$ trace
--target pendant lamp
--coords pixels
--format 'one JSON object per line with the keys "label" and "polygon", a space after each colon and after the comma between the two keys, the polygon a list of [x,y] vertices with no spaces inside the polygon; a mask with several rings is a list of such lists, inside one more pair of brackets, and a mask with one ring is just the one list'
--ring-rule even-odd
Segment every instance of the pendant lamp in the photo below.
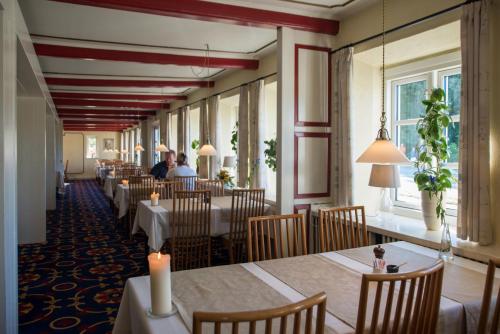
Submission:
{"label": "pendant lamp", "polygon": [[136,152],[140,152],[144,151],[144,149],[140,143],[137,143],[137,144],[134,149]]}
{"label": "pendant lamp", "polygon": [[169,152],[168,148],[163,144],[158,145],[155,149],[155,151],[160,152]]}
{"label": "pendant lamp", "polygon": [[385,109],[385,0],[382,0],[382,107],[380,121],[380,129],[379,129],[375,140],[358,158],[355,162],[362,163],[387,164],[404,164],[410,162],[408,158],[397,148],[391,140],[386,126],[387,119]]}

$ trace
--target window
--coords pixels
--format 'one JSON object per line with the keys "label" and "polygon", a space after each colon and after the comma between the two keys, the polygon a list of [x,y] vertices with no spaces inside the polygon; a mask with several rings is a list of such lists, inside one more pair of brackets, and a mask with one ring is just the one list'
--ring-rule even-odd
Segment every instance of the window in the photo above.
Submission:
{"label": "window", "polygon": [[128,153],[124,155],[124,160],[127,162],[131,161],[130,160],[129,141],[130,132],[129,131],[125,131],[124,136],[124,151],[125,149]]}
{"label": "window", "polygon": [[[223,162],[225,156],[237,156],[236,152],[233,148],[231,142],[233,129],[235,131],[238,118],[239,98],[238,89],[232,91],[227,94],[220,97],[218,111],[219,113],[220,125],[221,142],[220,155]],[[237,177],[236,176],[236,168],[230,168],[229,170],[230,174],[234,176],[234,183],[236,184]]]}
{"label": "window", "polygon": [[129,139],[129,161],[133,163],[135,160],[135,130],[130,130]]}
{"label": "window", "polygon": [[170,129],[169,133],[170,139],[170,148],[171,148],[177,152],[178,151],[177,142],[177,113],[171,113],[170,116],[170,120],[169,125]]}
{"label": "window", "polygon": [[[277,81],[274,80],[264,85],[265,123],[265,128],[264,141],[277,140]],[[266,198],[272,201],[276,201],[276,172],[273,172],[271,168],[268,168],[266,175]],[[263,149],[267,149],[270,147],[266,144]]]}
{"label": "window", "polygon": [[86,136],[87,140],[86,157],[86,158],[91,159],[96,158],[97,156],[97,140],[96,136]]}
{"label": "window", "polygon": [[158,126],[154,126],[153,129],[153,136],[152,140],[153,146],[152,152],[153,156],[153,165],[154,165],[160,162],[160,152],[156,151],[156,147],[160,145],[160,127]]}
{"label": "window", "polygon": [[[440,87],[444,89],[449,112],[453,122],[446,131],[451,155],[446,166],[451,169],[455,177],[458,177],[459,117],[460,109],[461,77],[460,66],[445,68],[440,68],[421,74],[403,78],[396,78],[391,81],[391,101],[393,132],[393,138],[400,149],[412,162],[417,158],[416,147],[420,140],[416,130],[416,125],[418,121],[425,112],[425,108],[421,102],[425,98],[429,89]],[[413,208],[420,208],[420,193],[417,186],[413,180],[413,176],[417,169],[413,165],[400,166],[401,186],[395,192],[395,204],[402,207]],[[449,214],[456,215],[458,196],[457,184],[455,183],[452,188],[447,194],[447,208]]]}
{"label": "window", "polygon": [[193,169],[197,169],[197,163],[196,163],[198,155],[198,149],[196,148],[193,149],[193,144],[199,143],[199,138],[200,108],[197,104],[196,106],[191,106],[188,112],[188,129],[189,133],[188,136],[189,140],[186,154],[187,154],[188,158],[188,163]]}
{"label": "window", "polygon": [[135,150],[135,146],[140,143],[144,148],[144,143],[142,143],[141,136],[141,128],[137,128],[134,130],[135,136],[135,142],[133,147],[134,153],[134,161],[137,166],[141,166],[141,151],[137,151]]}

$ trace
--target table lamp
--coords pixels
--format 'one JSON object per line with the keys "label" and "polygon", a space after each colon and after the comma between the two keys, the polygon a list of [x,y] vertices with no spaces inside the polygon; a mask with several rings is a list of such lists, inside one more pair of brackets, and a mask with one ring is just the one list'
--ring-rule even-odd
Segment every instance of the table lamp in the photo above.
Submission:
{"label": "table lamp", "polygon": [[211,145],[209,139],[207,143],[208,144],[203,145],[198,152],[199,156],[207,156],[208,158],[208,179],[210,179],[210,174],[211,176],[210,170],[211,164],[210,157],[213,156],[217,155],[217,152],[215,148]]}
{"label": "table lamp", "polygon": [[234,156],[225,156],[223,162],[223,167],[226,168],[234,168],[236,165],[236,157]]}
{"label": "table lamp", "polygon": [[389,188],[398,188],[400,184],[399,166],[395,165],[385,164],[373,164],[372,166],[369,183],[369,186],[374,187],[382,188],[382,197],[381,195],[379,210],[381,211],[392,212],[392,202],[390,196]]}

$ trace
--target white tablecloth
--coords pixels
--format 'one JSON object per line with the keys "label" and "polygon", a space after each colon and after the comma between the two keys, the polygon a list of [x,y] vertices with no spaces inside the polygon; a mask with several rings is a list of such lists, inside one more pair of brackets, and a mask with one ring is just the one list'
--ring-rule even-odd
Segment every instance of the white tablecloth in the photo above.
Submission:
{"label": "white tablecloth", "polygon": [[115,177],[110,175],[107,175],[105,179],[104,188],[105,195],[110,199],[113,199],[113,195],[114,189],[113,190],[114,185],[114,181]]}
{"label": "white tablecloth", "polygon": [[[159,250],[170,236],[170,228],[169,224],[170,214],[173,210],[173,200],[159,200],[159,206],[151,206],[150,200],[147,200],[139,202],[134,222],[132,233],[135,234],[142,228],[148,237],[148,245],[153,250]],[[231,196],[225,196],[221,197],[211,197],[211,232],[212,236],[216,236],[229,233],[232,198]],[[269,214],[270,206],[265,203],[264,214]]]}
{"label": "white tablecloth", "polygon": [[122,218],[123,217],[127,214],[129,205],[129,189],[128,185],[118,184],[117,184],[115,193],[114,202],[115,205],[118,209],[118,218]]}
{"label": "white tablecloth", "polygon": [[[145,312],[150,306],[149,276],[132,278],[127,281],[116,321],[112,332],[116,334],[137,333],[145,334],[152,333],[189,333],[184,321],[178,314],[169,318],[157,319],[151,319],[147,317]],[[462,304],[442,296],[438,324],[437,333],[473,333],[474,331],[467,331],[464,321],[464,308]],[[241,266],[247,270],[249,275],[254,275],[290,300],[290,304],[306,298],[304,296],[254,263],[232,265]],[[321,255],[356,272],[362,273],[371,272],[371,267],[335,252],[328,252]],[[328,327],[337,333],[354,333],[354,329],[345,322],[338,318],[334,314],[327,312],[325,322]],[[437,258],[437,251],[404,242],[398,242],[392,244],[425,255]],[[455,258],[455,264],[484,274],[486,273],[486,265],[461,258]],[[231,296],[232,292],[229,288],[221,298],[227,298]],[[479,293],[476,297],[479,305],[483,295]],[[201,290],[212,291],[211,287],[203,286]],[[326,290],[320,286],[318,286],[318,291]],[[175,281],[175,272],[171,278]],[[336,277],[324,278],[331,280]],[[268,262],[279,261],[283,260],[273,260]],[[193,271],[194,275],[199,271]],[[458,281],[462,277],[456,277]],[[336,296],[328,296],[329,299]],[[475,316],[479,316],[479,310]],[[500,277],[499,272],[496,277]]]}

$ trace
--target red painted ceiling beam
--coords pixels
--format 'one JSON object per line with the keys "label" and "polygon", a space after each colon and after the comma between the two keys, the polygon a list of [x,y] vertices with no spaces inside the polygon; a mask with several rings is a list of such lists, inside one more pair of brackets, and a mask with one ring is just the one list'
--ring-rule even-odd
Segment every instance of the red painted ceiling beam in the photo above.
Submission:
{"label": "red painted ceiling beam", "polygon": [[248,26],[253,26],[269,28],[285,27],[312,32],[336,35],[339,29],[339,25],[338,21],[286,13],[268,10],[196,0],[169,1],[147,0],[53,0],[60,2],[129,11],[158,15],[217,22]]}
{"label": "red painted ceiling beam", "polygon": [[90,132],[94,131],[97,132],[121,132],[127,128],[118,129],[112,128],[90,128],[80,127],[76,127],[74,128],[64,128],[64,131],[71,132],[89,131]]}
{"label": "red painted ceiling beam", "polygon": [[83,125],[88,126],[92,126],[92,125],[97,126],[101,126],[122,127],[128,127],[133,126],[138,124],[138,122],[124,123],[114,123],[111,121],[106,122],[102,121],[103,122],[93,121],[64,121],[64,125],[74,125],[81,126]]}
{"label": "red painted ceiling beam", "polygon": [[181,100],[187,100],[187,96],[181,95],[163,95],[159,94],[155,95],[135,94],[123,94],[101,93],[83,93],[61,92],[51,92],[51,96],[54,98],[86,99],[90,99],[92,100],[96,99],[105,100],[135,100],[139,101],[158,100],[164,101]]}
{"label": "red painted ceiling beam", "polygon": [[152,110],[124,110],[118,109],[120,110],[112,109],[85,109],[65,108],[57,107],[58,113],[81,115],[126,115],[147,116],[151,116],[156,115],[156,111]]}
{"label": "red painted ceiling beam", "polygon": [[154,109],[169,108],[169,105],[164,103],[137,102],[121,101],[94,100],[66,99],[53,99],[55,105],[58,106],[64,105],[67,106],[90,106],[105,107],[128,108],[140,108],[149,110]]}
{"label": "red painted ceiling beam", "polygon": [[74,119],[78,118],[79,119],[107,119],[112,120],[110,119],[121,120],[144,120],[148,118],[143,116],[127,115],[122,115],[118,116],[110,115],[87,115],[71,114],[61,113],[61,111],[58,115],[62,120],[70,118]]}
{"label": "red painted ceiling beam", "polygon": [[48,85],[75,86],[87,86],[110,87],[213,87],[214,83],[213,81],[186,81],[164,80],[122,80],[100,79],[90,79],[70,78],[50,77],[46,77],[45,80]]}
{"label": "red painted ceiling beam", "polygon": [[46,44],[34,43],[35,50],[38,56],[43,56],[67,58],[78,59],[91,59],[111,61],[132,62],[151,64],[187,66],[192,66],[229,69],[239,69],[256,70],[259,66],[259,61],[252,59],[226,58],[217,58],[211,57],[208,59],[204,57],[198,56],[181,55],[120,50],[88,48]]}

